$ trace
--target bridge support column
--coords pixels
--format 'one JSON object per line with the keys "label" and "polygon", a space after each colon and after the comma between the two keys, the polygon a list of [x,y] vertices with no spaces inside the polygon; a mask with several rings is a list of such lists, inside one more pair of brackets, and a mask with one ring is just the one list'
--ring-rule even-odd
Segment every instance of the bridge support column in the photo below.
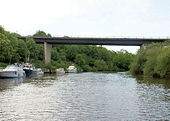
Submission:
{"label": "bridge support column", "polygon": [[49,64],[51,61],[51,51],[52,45],[46,42],[44,42],[44,46],[45,60],[45,64]]}
{"label": "bridge support column", "polygon": [[143,43],[141,46],[140,44],[140,49],[145,46],[144,45]]}

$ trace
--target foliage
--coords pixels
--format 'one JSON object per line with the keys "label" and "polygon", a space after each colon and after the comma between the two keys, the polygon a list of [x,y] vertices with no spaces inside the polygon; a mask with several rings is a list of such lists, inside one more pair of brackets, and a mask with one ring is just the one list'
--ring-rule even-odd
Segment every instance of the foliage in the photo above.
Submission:
{"label": "foliage", "polygon": [[20,60],[22,55],[19,55],[22,53],[18,53],[19,49],[18,47],[20,43],[22,43],[23,40],[19,41],[16,37],[16,34],[8,32],[3,29],[4,28],[0,26],[0,53],[1,51],[0,56],[0,62],[12,63],[17,62]]}
{"label": "foliage", "polygon": [[47,34],[43,31],[40,30],[36,32],[33,36],[38,37],[53,37],[49,34]]}
{"label": "foliage", "polygon": [[146,57],[144,56],[145,54],[144,48],[141,48],[138,52],[135,58],[132,63],[131,62],[130,69],[131,73],[136,74],[143,74],[144,63],[146,62]]}
{"label": "foliage", "polygon": [[33,61],[38,59],[38,56],[41,56],[39,54],[40,52],[39,45],[34,42],[36,41],[32,40],[34,39],[28,38],[26,40],[27,51],[26,49],[27,53],[27,55],[26,53],[28,60],[28,61],[33,62]]}
{"label": "foliage", "polygon": [[5,68],[8,64],[0,62],[0,69],[1,69]]}
{"label": "foliage", "polygon": [[129,66],[133,60],[134,56],[134,55],[129,53],[125,50],[120,50],[122,51],[117,52],[115,57],[114,58],[113,62],[114,60],[114,66],[117,66],[117,71],[129,70]]}
{"label": "foliage", "polygon": [[154,67],[154,72],[161,77],[165,77],[167,74],[167,76],[170,75],[170,47],[168,48],[164,48],[162,49],[162,53],[160,53],[160,55],[158,55],[156,62],[157,60],[157,64],[155,68]]}
{"label": "foliage", "polygon": [[[80,70],[87,71],[125,71],[129,70],[129,66],[134,57],[134,55],[124,50],[122,50],[119,52],[110,51],[103,47],[94,46],[80,45],[53,45],[52,50],[52,59],[51,64],[44,65],[44,45],[42,44],[36,44],[34,40],[30,38],[27,38],[25,43],[23,40],[19,40],[16,36],[20,36],[19,34],[7,32],[1,26],[0,28],[0,62],[4,63],[27,62],[35,63],[37,68],[38,67],[45,68],[52,70],[50,71],[55,71],[56,68],[68,68],[69,65],[75,64],[75,66]],[[32,36],[41,37],[51,37],[51,35],[39,30]]]}
{"label": "foliage", "polygon": [[94,63],[94,65],[98,71],[107,71],[108,67],[104,60],[96,60]]}
{"label": "foliage", "polygon": [[161,77],[165,77],[170,75],[170,44],[169,42],[166,42],[162,43],[154,43],[147,45],[146,45],[139,50],[133,62],[131,63],[130,70],[133,74],[144,74],[146,76]]}

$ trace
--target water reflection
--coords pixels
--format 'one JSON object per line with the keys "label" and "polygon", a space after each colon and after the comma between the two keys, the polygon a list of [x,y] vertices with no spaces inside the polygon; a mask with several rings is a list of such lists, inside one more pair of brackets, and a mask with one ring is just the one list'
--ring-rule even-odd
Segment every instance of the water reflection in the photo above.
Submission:
{"label": "water reflection", "polygon": [[0,91],[11,88],[15,86],[17,86],[24,82],[25,78],[10,78],[6,79],[0,79]]}
{"label": "water reflection", "polygon": [[137,81],[137,83],[142,84],[143,83],[149,86],[152,85],[157,85],[162,86],[166,89],[169,89],[170,87],[170,78],[156,78],[144,76],[140,75],[136,76],[133,75],[134,79],[135,77]]}
{"label": "water reflection", "polygon": [[164,120],[168,120],[169,114],[166,112],[169,112],[170,107],[169,103],[169,99],[170,95],[169,96],[170,86],[170,79],[161,79],[157,78],[147,77],[141,75],[139,76],[132,76],[136,78],[137,85],[137,89],[136,89],[138,97],[139,105],[140,110],[139,111],[140,115],[142,115],[147,119],[157,120],[158,119]]}
{"label": "water reflection", "polygon": [[38,79],[36,78],[40,79],[45,75],[42,74],[31,74],[25,77],[32,79]]}
{"label": "water reflection", "polygon": [[51,75],[47,74],[45,76],[41,74],[42,75],[32,74],[34,75],[30,75],[25,78],[0,78],[0,91],[2,91],[6,89],[10,89],[16,86],[18,86],[23,83],[28,83],[38,86],[47,86],[52,85],[52,80],[53,82],[56,78],[56,76],[55,75]]}
{"label": "water reflection", "polygon": [[31,75],[26,78],[26,81],[30,83],[32,85],[34,85],[38,87],[48,87],[52,85],[53,85],[53,84],[57,79],[57,78],[61,76],[59,75],[53,74],[49,74],[41,75],[43,74],[39,75]]}

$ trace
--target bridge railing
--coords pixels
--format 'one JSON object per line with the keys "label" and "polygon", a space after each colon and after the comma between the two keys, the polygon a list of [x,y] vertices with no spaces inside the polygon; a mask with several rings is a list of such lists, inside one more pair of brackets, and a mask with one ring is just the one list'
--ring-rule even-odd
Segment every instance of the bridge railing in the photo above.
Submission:
{"label": "bridge railing", "polygon": [[59,35],[55,35],[52,37],[63,37],[78,38],[127,38],[142,39],[170,39],[170,36],[104,36],[90,35],[75,36],[71,36],[65,35],[63,36]]}

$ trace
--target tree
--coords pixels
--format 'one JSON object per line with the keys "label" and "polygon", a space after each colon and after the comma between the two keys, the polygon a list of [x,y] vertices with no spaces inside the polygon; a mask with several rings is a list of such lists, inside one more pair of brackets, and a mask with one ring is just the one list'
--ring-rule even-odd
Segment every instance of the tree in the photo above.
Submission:
{"label": "tree", "polygon": [[33,62],[33,61],[38,59],[39,51],[40,53],[38,46],[33,39],[29,38],[26,39],[27,53],[26,52],[27,59],[28,61]]}
{"label": "tree", "polygon": [[170,48],[163,48],[162,52],[159,54],[156,60],[157,62],[155,69],[154,67],[154,72],[161,77],[165,77],[169,75],[170,75]]}
{"label": "tree", "polygon": [[74,62],[80,66],[78,67],[82,67],[85,63],[85,60],[84,55],[80,54],[77,54]]}
{"label": "tree", "polygon": [[113,58],[114,66],[116,66],[119,70],[120,71],[124,71],[127,70],[125,71],[129,70],[129,66],[132,61],[133,61],[134,55],[130,53],[129,54],[126,50],[122,50],[118,52],[117,52],[115,57]]}
{"label": "tree", "polygon": [[[53,70],[56,68],[62,67],[66,69],[69,65],[74,64],[78,67],[79,67],[85,71],[120,71],[128,70],[129,66],[132,61],[134,57],[134,55],[123,50],[119,52],[110,51],[105,48],[92,45],[89,46],[85,45],[53,45],[52,52],[52,57],[51,64],[45,66]],[[3,27],[0,27],[0,62],[4,63],[8,63],[11,62],[11,63],[27,61],[34,63],[40,67],[45,67],[42,60],[43,60],[44,56],[44,46],[40,44],[36,44],[34,40],[30,38],[27,38],[25,43],[23,40],[18,40],[16,36],[20,36],[19,34],[15,33],[11,33],[4,30]],[[51,37],[51,35],[47,34],[43,31],[39,30],[32,36],[41,37]],[[143,64],[143,60],[141,59],[144,54],[138,54],[137,57],[139,58],[135,59],[137,65],[140,65],[137,63],[141,61],[141,64]],[[163,57],[159,57],[159,59],[158,60],[162,62],[166,56],[164,55]],[[160,66],[154,71],[158,73],[161,67]],[[138,70],[142,70],[143,72],[143,67],[139,66]],[[0,64],[3,65],[5,64]]]}
{"label": "tree", "polygon": [[108,67],[105,62],[104,60],[96,60],[94,63],[94,65],[98,71],[105,71],[109,68]]}
{"label": "tree", "polygon": [[77,52],[78,49],[76,45],[72,46],[67,46],[66,51],[67,56],[66,54],[67,59],[73,62],[75,58],[78,53]]}
{"label": "tree", "polygon": [[18,47],[17,52],[19,55],[21,63],[22,62],[26,61],[26,53],[28,52],[24,51],[28,49],[27,48],[26,43],[22,40],[18,40],[18,44],[17,49]]}
{"label": "tree", "polygon": [[16,34],[13,34],[4,30],[3,27],[0,26],[0,53],[1,51],[0,57],[0,61],[5,62],[10,62],[8,63],[14,62],[18,62],[19,58],[19,55],[15,52],[17,52],[17,43],[18,45],[17,40],[18,40],[15,35]]}
{"label": "tree", "polygon": [[140,49],[137,53],[137,54],[134,59],[130,66],[130,69],[131,73],[136,74],[143,74],[144,65],[146,61],[145,51],[144,47]]}
{"label": "tree", "polygon": [[136,74],[144,74],[145,76],[162,77],[166,77],[170,75],[170,44],[169,42],[165,42],[163,43],[154,43],[146,45],[139,50],[133,62],[132,62],[130,70],[131,70],[131,73]]}
{"label": "tree", "polygon": [[52,60],[58,61],[60,59],[59,52],[58,53],[56,47],[53,47],[51,52],[51,56]]}
{"label": "tree", "polygon": [[32,36],[37,37],[53,37],[49,34],[47,34],[43,31],[40,30],[38,31]]}

